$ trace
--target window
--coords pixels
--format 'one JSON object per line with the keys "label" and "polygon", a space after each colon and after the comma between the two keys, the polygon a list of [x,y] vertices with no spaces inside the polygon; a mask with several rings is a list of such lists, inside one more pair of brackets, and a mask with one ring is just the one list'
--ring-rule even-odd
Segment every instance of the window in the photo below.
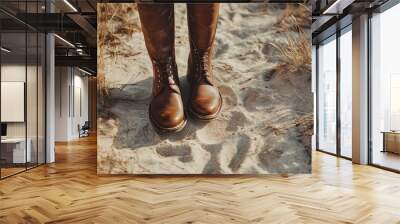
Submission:
{"label": "window", "polygon": [[336,36],[333,36],[323,43],[319,45],[318,50],[318,97],[317,101],[318,105],[318,149],[324,151],[332,153],[336,153],[336,136],[337,131],[336,126],[336,80],[337,75],[336,66]]}
{"label": "window", "polygon": [[352,38],[351,25],[342,31],[340,38],[340,145],[340,154],[345,157],[352,158]]}
{"label": "window", "polygon": [[371,76],[370,119],[371,123],[370,128],[372,146],[370,155],[370,159],[373,164],[396,170],[400,170],[400,65],[398,55],[400,51],[400,33],[397,28],[400,20],[400,5],[397,5],[381,13],[373,15],[371,19]]}

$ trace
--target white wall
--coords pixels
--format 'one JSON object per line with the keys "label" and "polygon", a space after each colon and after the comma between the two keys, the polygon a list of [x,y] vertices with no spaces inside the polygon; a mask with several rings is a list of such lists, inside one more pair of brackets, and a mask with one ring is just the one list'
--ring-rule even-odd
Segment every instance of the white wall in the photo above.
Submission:
{"label": "white wall", "polygon": [[84,76],[85,75],[75,68],[69,67],[56,67],[55,100],[55,141],[70,141],[79,138],[78,125],[83,125],[85,121],[88,121],[88,78]]}
{"label": "white wall", "polygon": [[77,75],[75,70],[74,81],[73,85],[74,87],[74,93],[73,91],[74,96],[72,96],[74,100],[74,108],[72,108],[72,113],[73,117],[72,122],[72,127],[71,134],[74,138],[78,138],[79,137],[78,128],[78,124],[83,125],[85,121],[88,121],[88,78],[86,77],[81,76],[81,72]]}
{"label": "white wall", "polygon": [[69,72],[69,68],[65,67],[56,67],[55,70],[55,141],[68,141],[68,121],[69,113],[68,109],[69,107],[68,102],[69,98],[68,94],[68,90],[70,82]]}
{"label": "white wall", "polygon": [[[45,97],[44,94],[45,90],[43,88],[44,84],[43,80],[44,76],[42,72],[42,67],[33,66],[31,65],[25,66],[25,63],[6,63],[1,65],[1,82],[23,82],[26,86],[26,100],[23,104],[22,108],[18,108],[20,113],[26,114],[27,117],[20,122],[5,122],[7,125],[7,138],[24,138],[26,135],[29,140],[30,146],[32,153],[32,161],[35,162],[37,157],[40,163],[45,163],[44,158],[45,142],[44,138],[45,132],[44,128],[45,124],[44,115],[44,101]],[[2,112],[11,113],[17,113],[17,111],[6,111],[9,110],[16,110],[16,108],[8,107],[1,107]],[[21,94],[25,94],[24,89],[22,89],[20,93]],[[7,96],[2,95],[2,98]]]}
{"label": "white wall", "polygon": [[[26,68],[28,72],[37,68],[32,66],[25,67],[25,64],[3,64],[1,67],[1,81],[8,82],[26,82],[25,78],[26,74]],[[7,133],[8,137],[25,137],[25,126],[26,126],[25,122],[7,122]],[[27,101],[30,103],[34,100],[31,98],[36,98],[36,89],[28,88],[27,97],[28,97]],[[28,121],[30,122],[34,120],[36,121],[36,114],[28,113]],[[0,108],[3,110],[7,110],[7,108]],[[28,125],[28,127],[32,127],[34,125]],[[30,137],[29,134],[28,132],[28,137]],[[36,107],[36,103],[34,106]],[[36,85],[36,83],[33,84]]]}

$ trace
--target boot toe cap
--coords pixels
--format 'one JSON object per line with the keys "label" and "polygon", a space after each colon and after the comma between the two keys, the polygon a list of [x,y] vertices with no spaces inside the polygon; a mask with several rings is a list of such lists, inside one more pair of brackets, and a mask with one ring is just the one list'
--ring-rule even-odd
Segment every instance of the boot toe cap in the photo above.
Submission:
{"label": "boot toe cap", "polygon": [[197,114],[203,116],[209,116],[217,114],[219,112],[221,105],[221,97],[218,88],[215,87],[210,85],[202,85],[198,86],[197,90],[193,95],[191,101],[191,109]]}
{"label": "boot toe cap", "polygon": [[153,99],[150,105],[150,118],[157,127],[161,129],[172,129],[179,128],[186,119],[184,111],[183,104],[180,97],[172,97],[167,100],[163,99]]}
{"label": "boot toe cap", "polygon": [[155,116],[155,119],[159,126],[166,128],[173,128],[180,125],[184,120],[184,118],[183,113],[179,113],[168,110],[163,112],[162,112],[157,116]]}

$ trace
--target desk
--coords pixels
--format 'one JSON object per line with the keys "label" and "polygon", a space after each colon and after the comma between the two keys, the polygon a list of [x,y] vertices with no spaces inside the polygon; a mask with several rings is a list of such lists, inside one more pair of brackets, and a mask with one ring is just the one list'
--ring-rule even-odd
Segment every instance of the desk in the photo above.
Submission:
{"label": "desk", "polygon": [[400,154],[400,132],[398,131],[389,131],[385,132],[381,132],[383,133],[383,151],[381,152],[390,152],[398,154]]}
{"label": "desk", "polygon": [[[6,139],[1,139],[1,147],[2,152],[1,153],[2,159],[6,159],[6,163],[22,163],[31,162],[31,145],[32,143],[30,138],[29,137],[25,143],[25,138],[4,138]],[[25,152],[25,146],[26,142],[28,143]]]}

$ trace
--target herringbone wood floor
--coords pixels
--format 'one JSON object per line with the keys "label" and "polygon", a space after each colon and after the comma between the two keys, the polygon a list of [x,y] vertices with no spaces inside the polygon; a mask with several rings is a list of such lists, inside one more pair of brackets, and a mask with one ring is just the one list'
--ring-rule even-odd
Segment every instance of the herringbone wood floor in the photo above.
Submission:
{"label": "herringbone wood floor", "polygon": [[0,223],[158,223],[210,223],[214,224],[237,223],[374,223],[400,223],[400,175],[381,170],[373,167],[353,165],[348,161],[317,152],[313,154],[313,175],[279,176],[237,176],[231,177],[171,176],[96,176],[96,139],[92,137],[81,141],[57,145],[57,163],[43,166],[19,175],[0,181]]}

